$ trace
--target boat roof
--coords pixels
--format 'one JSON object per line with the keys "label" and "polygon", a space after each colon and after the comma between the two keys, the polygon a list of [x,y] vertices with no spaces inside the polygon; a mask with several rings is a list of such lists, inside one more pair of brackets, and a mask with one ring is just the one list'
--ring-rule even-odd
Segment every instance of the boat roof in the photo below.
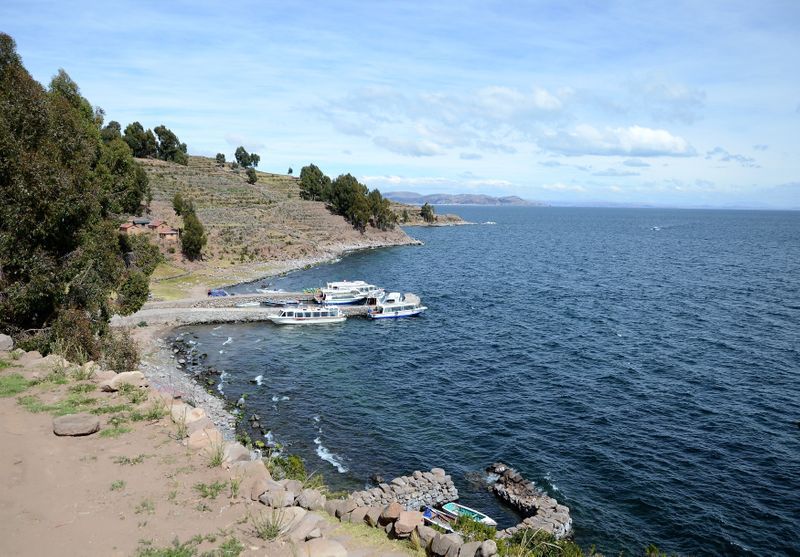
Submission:
{"label": "boat roof", "polygon": [[338,288],[359,287],[366,286],[373,287],[375,286],[363,281],[359,280],[357,281],[342,281],[328,282],[326,285],[327,288]]}

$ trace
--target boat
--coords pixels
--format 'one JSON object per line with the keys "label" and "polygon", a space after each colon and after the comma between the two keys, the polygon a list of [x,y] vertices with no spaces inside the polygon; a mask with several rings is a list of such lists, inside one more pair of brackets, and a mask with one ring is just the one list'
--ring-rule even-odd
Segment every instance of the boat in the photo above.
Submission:
{"label": "boat", "polygon": [[268,319],[274,323],[280,325],[295,324],[313,324],[340,323],[345,321],[346,317],[338,307],[318,306],[298,306],[296,307],[286,307],[281,309],[278,315],[269,316]]}
{"label": "boat", "polygon": [[363,281],[340,281],[336,282],[329,282],[316,294],[315,299],[319,304],[338,305],[353,304],[364,301],[370,296],[374,296],[382,290],[378,287],[367,283]]}
{"label": "boat", "polygon": [[458,516],[464,516],[473,520],[489,526],[497,526],[497,522],[483,513],[474,509],[452,502],[442,505],[442,511],[457,519]]}
{"label": "boat", "polygon": [[408,317],[420,314],[428,308],[423,306],[418,296],[411,294],[402,294],[394,292],[375,298],[375,305],[368,310],[368,316],[373,319],[396,318]]}
{"label": "boat", "polygon": [[281,293],[286,292],[282,289],[281,289],[259,288],[255,289],[258,293],[265,294],[270,294]]}
{"label": "boat", "polygon": [[235,307],[240,308],[258,307],[261,305],[260,302],[256,301],[251,301],[253,302],[242,302],[235,304]]}
{"label": "boat", "polygon": [[449,514],[431,507],[425,506],[423,513],[423,519],[426,523],[435,525],[449,533],[455,532],[454,531],[453,525],[456,519]]}

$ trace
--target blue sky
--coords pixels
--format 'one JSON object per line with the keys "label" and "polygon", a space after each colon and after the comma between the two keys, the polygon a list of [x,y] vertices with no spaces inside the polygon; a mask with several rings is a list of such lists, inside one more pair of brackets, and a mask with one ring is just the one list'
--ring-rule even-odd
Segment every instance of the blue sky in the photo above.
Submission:
{"label": "blue sky", "polygon": [[147,128],[163,123],[175,131],[194,154],[232,153],[240,143],[262,155],[260,169],[281,172],[313,162],[332,176],[349,171],[381,191],[457,192],[517,195],[527,199],[576,202],[611,201],[686,206],[744,206],[800,209],[800,1],[616,2],[226,2],[46,2],[6,0],[0,4],[0,30],[13,36],[27,69],[44,84],[62,67],[78,82],[84,95],[124,125],[137,119]]}

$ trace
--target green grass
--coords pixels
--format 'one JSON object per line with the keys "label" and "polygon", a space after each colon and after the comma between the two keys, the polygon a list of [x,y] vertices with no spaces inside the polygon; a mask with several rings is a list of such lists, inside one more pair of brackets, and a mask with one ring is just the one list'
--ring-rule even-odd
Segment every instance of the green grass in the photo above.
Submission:
{"label": "green grass", "polygon": [[135,511],[136,514],[146,514],[151,515],[155,513],[155,506],[153,502],[149,499],[144,499],[136,506]]}
{"label": "green grass", "polygon": [[[198,557],[198,547],[204,541],[208,540],[209,536],[199,536],[199,535],[186,542],[182,543],[176,537],[170,546],[162,548],[153,547],[152,542],[144,541],[140,541],[135,557]],[[244,545],[235,538],[232,537],[225,540],[218,548],[201,553],[199,557],[238,557],[245,549]]]}
{"label": "green grass", "polygon": [[224,450],[222,444],[212,447],[212,451],[209,456],[209,459],[207,464],[209,468],[220,467],[222,466],[224,459]]}
{"label": "green grass", "polygon": [[138,404],[147,400],[149,395],[148,391],[128,384],[122,384],[120,387],[118,392],[129,400],[133,404]]}
{"label": "green grass", "polygon": [[32,413],[48,412],[54,416],[59,416],[77,413],[89,410],[98,403],[97,399],[79,393],[69,395],[66,399],[50,404],[43,403],[36,395],[27,395],[19,398],[18,403]]}
{"label": "green grass", "polygon": [[130,433],[132,430],[132,428],[128,426],[119,424],[121,425],[114,425],[110,428],[103,429],[99,434],[101,437],[108,438],[116,438],[126,433]]}
{"label": "green grass", "polygon": [[15,373],[5,374],[0,376],[0,397],[4,398],[14,396],[28,389],[31,385],[29,381],[19,374]]}
{"label": "green grass", "polygon": [[112,491],[119,491],[123,490],[126,486],[126,482],[122,480],[117,480],[112,483],[110,487],[111,492]]}
{"label": "green grass", "polygon": [[113,459],[114,463],[121,465],[134,465],[143,463],[147,455],[143,454],[140,454],[135,457],[120,456]]}
{"label": "green grass", "polygon": [[228,483],[227,481],[218,481],[211,484],[199,483],[194,485],[193,489],[199,493],[201,497],[214,499],[227,487]]}
{"label": "green grass", "polygon": [[0,358],[0,370],[2,370],[12,366],[13,365],[9,362],[5,360]]}
{"label": "green grass", "polygon": [[77,384],[71,385],[68,388],[69,392],[74,393],[85,393],[92,392],[96,390],[96,385],[92,384],[81,383]]}
{"label": "green grass", "polygon": [[265,513],[259,513],[255,515],[250,515],[250,520],[253,531],[256,536],[263,540],[269,541],[274,540],[280,536],[283,528],[284,514],[282,510],[277,510]]}

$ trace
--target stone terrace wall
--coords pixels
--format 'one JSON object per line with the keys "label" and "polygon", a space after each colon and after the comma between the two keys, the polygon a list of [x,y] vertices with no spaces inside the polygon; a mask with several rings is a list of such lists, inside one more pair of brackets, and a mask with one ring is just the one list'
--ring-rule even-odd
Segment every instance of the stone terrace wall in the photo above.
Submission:
{"label": "stone terrace wall", "polygon": [[441,468],[434,468],[429,472],[414,471],[411,475],[396,478],[387,483],[381,483],[378,487],[353,493],[351,497],[359,507],[373,506],[381,508],[393,502],[397,502],[407,510],[418,510],[424,506],[431,506],[457,500],[458,492],[450,476]]}

